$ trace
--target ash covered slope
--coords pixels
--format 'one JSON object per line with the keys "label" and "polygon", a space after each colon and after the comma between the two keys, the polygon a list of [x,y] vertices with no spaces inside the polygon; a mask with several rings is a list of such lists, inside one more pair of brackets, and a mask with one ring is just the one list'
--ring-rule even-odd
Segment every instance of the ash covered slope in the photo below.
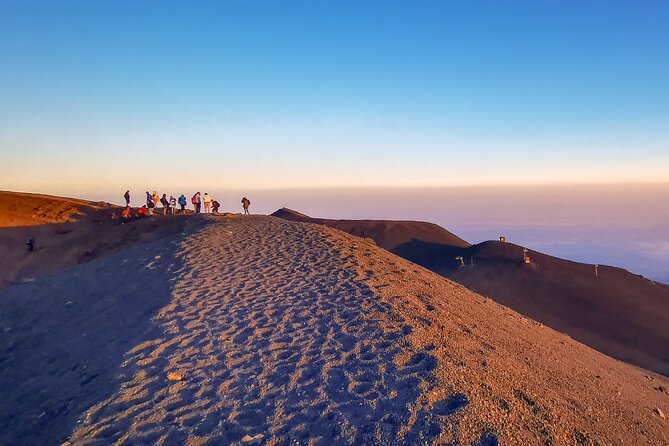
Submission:
{"label": "ash covered slope", "polygon": [[[71,444],[153,443],[180,444],[243,444],[251,438],[262,444],[318,443],[331,444],[449,444],[472,445],[616,444],[663,445],[669,441],[666,424],[656,409],[667,412],[669,382],[664,378],[611,359],[441,277],[362,240],[331,228],[288,222],[269,217],[224,218],[208,217],[210,224],[193,230],[192,235],[136,246],[30,283],[0,290],[0,323],[10,348],[0,350],[2,444],[56,444],[67,439]],[[45,308],[46,314],[34,314],[35,307]]]}
{"label": "ash covered slope", "polygon": [[[594,265],[569,261],[529,250],[531,264],[523,263],[523,247],[510,243],[488,241],[459,250],[424,243],[424,250],[415,249],[418,255],[408,258],[479,293],[570,336],[610,356],[669,376],[669,286],[651,281],[621,268],[599,265],[596,274]],[[454,255],[462,256],[466,265],[462,267]]]}
{"label": "ash covered slope", "polygon": [[[597,277],[593,265],[578,263],[550,256],[534,251],[528,252],[532,264],[523,264],[523,248],[517,245],[492,241],[464,246],[446,241],[432,241],[420,234],[412,234],[410,225],[404,235],[405,243],[387,247],[391,252],[449,278],[518,312],[564,333],[610,356],[669,376],[669,315],[669,287],[649,280],[620,268],[599,265]],[[374,225],[369,221],[361,220],[348,223],[359,232]],[[324,222],[289,211],[304,218],[300,221]],[[373,232],[368,230],[369,237],[377,241]],[[455,258],[459,256],[463,257],[464,266]]]}
{"label": "ash covered slope", "polygon": [[3,191],[0,191],[0,227],[8,227],[29,226],[53,223],[63,223],[73,221],[87,214],[93,213],[107,205],[106,203],[96,203],[84,200],[40,194]]}
{"label": "ash covered slope", "polygon": [[342,220],[313,218],[287,208],[281,208],[271,215],[291,221],[308,222],[329,226],[360,237],[372,239],[379,246],[393,252],[397,249],[410,250],[413,245],[420,242],[451,246],[461,248],[470,247],[469,243],[441,227],[432,223],[411,221],[373,220]]}
{"label": "ash covered slope", "polygon": [[[0,287],[22,282],[103,256],[121,247],[158,239],[183,231],[191,217],[181,215],[137,220],[122,224],[118,218],[121,208],[104,203],[96,203],[76,199],[44,195],[9,192],[0,192]],[[35,252],[27,252],[26,242],[28,238],[35,238]]]}

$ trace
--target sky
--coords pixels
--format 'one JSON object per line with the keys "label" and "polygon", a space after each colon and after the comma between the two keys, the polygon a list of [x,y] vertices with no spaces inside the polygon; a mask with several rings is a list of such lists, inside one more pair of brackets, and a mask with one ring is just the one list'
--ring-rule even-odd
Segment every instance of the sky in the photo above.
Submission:
{"label": "sky", "polygon": [[113,193],[131,186],[141,189],[254,189],[364,187],[427,187],[531,184],[669,182],[669,2],[663,1],[252,1],[65,1],[0,0],[0,189],[35,191],[78,196]]}

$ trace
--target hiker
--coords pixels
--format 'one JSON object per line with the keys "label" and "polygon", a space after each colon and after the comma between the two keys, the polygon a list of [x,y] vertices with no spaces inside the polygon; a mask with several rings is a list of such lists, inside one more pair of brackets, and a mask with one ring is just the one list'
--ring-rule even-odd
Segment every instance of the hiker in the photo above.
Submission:
{"label": "hiker", "polygon": [[26,243],[28,251],[29,252],[33,252],[34,250],[35,239],[32,237],[30,237],[27,241]]}
{"label": "hiker", "polygon": [[152,216],[153,214],[153,209],[155,208],[155,204],[153,200],[152,199],[147,202],[147,208],[148,216]]}
{"label": "hiker", "polygon": [[211,199],[211,198],[206,191],[203,197],[205,213],[210,213]]}
{"label": "hiker", "polygon": [[246,215],[250,215],[248,209],[251,203],[246,197],[243,197],[241,201],[241,202],[243,206],[245,216]]}
{"label": "hiker", "polygon": [[150,216],[151,215],[150,208],[147,207],[147,205],[143,205],[142,207],[138,209],[138,213],[139,217],[148,216]]}
{"label": "hiker", "polygon": [[122,215],[123,220],[128,220],[131,216],[130,211],[130,207],[128,206],[126,206],[122,212],[121,217]]}
{"label": "hiker", "polygon": [[175,197],[171,195],[169,201],[169,207],[168,209],[171,214],[175,214],[176,210],[176,199]]}
{"label": "hiker", "polygon": [[185,195],[182,194],[179,198],[178,201],[182,211],[183,212],[185,213],[185,209],[187,202]]}
{"label": "hiker", "polygon": [[149,207],[149,203],[153,202],[152,201],[152,197],[148,190],[147,192],[146,190],[146,206]]}
{"label": "hiker", "polygon": [[124,197],[126,204],[126,206],[127,208],[130,204],[130,194],[129,190],[127,190],[124,195]]}
{"label": "hiker", "polygon": [[194,206],[194,209],[195,213],[200,213],[201,203],[200,191],[195,193],[191,200]]}
{"label": "hiker", "polygon": [[212,213],[216,214],[217,213],[220,206],[220,204],[218,201],[214,200],[212,202]]}
{"label": "hiker", "polygon": [[154,207],[158,207],[157,206],[160,201],[160,198],[156,191],[154,191],[152,196],[152,200],[154,204]]}
{"label": "hiker", "polygon": [[160,203],[162,204],[163,210],[163,215],[165,215],[167,214],[167,210],[169,206],[169,202],[166,196],[166,194],[162,194],[164,195],[160,198]]}

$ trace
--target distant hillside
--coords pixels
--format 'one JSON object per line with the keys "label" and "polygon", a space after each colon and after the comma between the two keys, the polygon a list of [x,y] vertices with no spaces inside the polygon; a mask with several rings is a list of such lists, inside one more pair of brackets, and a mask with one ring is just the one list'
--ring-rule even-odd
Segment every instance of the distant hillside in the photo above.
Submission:
{"label": "distant hillside", "polygon": [[[615,267],[599,266],[596,277],[594,266],[561,259],[534,251],[528,251],[532,264],[523,264],[523,246],[492,241],[471,245],[437,225],[421,223],[421,230],[413,233],[414,226],[409,222],[396,222],[365,220],[349,221],[314,219],[290,210],[281,210],[273,215],[294,220],[309,221],[335,227],[355,235],[365,234],[379,245],[402,257],[436,272],[550,327],[562,332],[612,357],[647,368],[669,376],[669,287]],[[401,227],[401,237],[394,237],[394,243],[388,243],[379,227]],[[463,267],[457,257],[462,257]]]}
{"label": "distant hillside", "polygon": [[[615,358],[669,375],[669,287],[616,267],[600,265],[595,276],[595,265],[573,262],[530,250],[527,254],[533,263],[527,264],[522,263],[523,247],[509,243],[487,241],[456,252],[447,249],[446,254],[417,258],[432,270],[527,316],[541,322]],[[467,265],[463,267],[453,257],[454,253],[461,256]],[[474,265],[470,265],[473,257]]]}
{"label": "distant hillside", "polygon": [[37,225],[48,223],[60,223],[73,221],[88,211],[95,211],[107,203],[96,203],[84,200],[39,194],[0,191],[0,227],[11,227]]}
{"label": "distant hillside", "polygon": [[287,208],[282,208],[271,215],[286,220],[315,223],[335,228],[360,237],[373,239],[377,245],[392,252],[397,249],[406,250],[415,244],[421,242],[433,243],[463,248],[470,247],[469,243],[434,223],[411,221],[372,220],[341,220],[313,218]]}

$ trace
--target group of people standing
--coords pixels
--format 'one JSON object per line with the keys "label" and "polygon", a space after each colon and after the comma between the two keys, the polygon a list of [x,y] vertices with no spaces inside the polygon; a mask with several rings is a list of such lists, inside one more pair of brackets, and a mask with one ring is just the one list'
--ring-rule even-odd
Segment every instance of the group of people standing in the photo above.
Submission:
{"label": "group of people standing", "polygon": [[[139,215],[153,215],[154,209],[158,208],[158,204],[162,205],[162,214],[164,215],[176,213],[178,204],[182,213],[186,213],[187,199],[185,195],[181,194],[178,199],[171,195],[168,199],[166,194],[162,194],[162,198],[155,190],[153,193],[146,191],[146,204],[139,209]],[[190,199],[195,213],[218,213],[220,207],[220,203],[214,199],[206,192],[202,195],[198,190]],[[250,202],[246,197],[242,197],[241,203],[245,214],[249,216],[249,210]],[[129,213],[131,199],[129,189],[124,194],[126,205],[126,211]]]}

